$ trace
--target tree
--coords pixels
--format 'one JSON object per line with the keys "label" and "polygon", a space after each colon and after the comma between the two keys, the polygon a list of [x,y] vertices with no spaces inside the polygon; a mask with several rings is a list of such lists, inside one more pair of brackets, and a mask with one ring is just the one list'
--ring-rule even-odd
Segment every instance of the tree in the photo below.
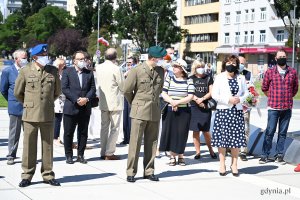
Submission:
{"label": "tree", "polygon": [[52,36],[48,39],[48,43],[50,48],[49,53],[53,55],[59,56],[60,55],[64,55],[66,56],[71,55],[75,52],[79,50],[86,50],[87,48],[87,40],[86,38],[82,38],[82,34],[81,31],[72,28],[68,28],[64,29],[58,30],[56,34]]}
{"label": "tree", "polygon": [[[2,13],[0,9],[0,23],[2,23],[4,18]],[[0,8],[1,8],[1,7],[0,6]]]}
{"label": "tree", "polygon": [[176,10],[176,0],[142,0],[144,1],[136,0],[118,0],[119,7],[114,13],[117,24],[116,26],[117,32],[120,38],[132,39],[135,44],[139,47],[141,52],[145,52],[147,47],[155,45],[156,25],[156,15],[150,12],[157,12],[159,17],[158,30],[158,38],[157,38],[159,46],[168,46],[171,44],[181,41],[184,31],[173,23],[176,22],[177,18],[175,14]]}
{"label": "tree", "polygon": [[8,16],[6,20],[5,24],[1,24],[0,29],[0,49],[2,50],[4,49],[10,51],[17,49],[22,47],[22,42],[20,39],[20,33],[23,28],[24,28],[24,23],[25,25],[24,19],[21,13],[19,11]]}
{"label": "tree", "polygon": [[39,12],[39,10],[47,6],[46,0],[30,0],[31,2],[31,14],[34,14]]}
{"label": "tree", "polygon": [[76,15],[74,19],[75,27],[77,29],[82,31],[82,35],[85,37],[89,35],[91,33],[92,29],[92,18],[95,10],[94,10],[93,6],[94,0],[76,0],[77,4],[77,6],[75,6]]}
{"label": "tree", "polygon": [[33,41],[46,42],[51,35],[55,34],[57,30],[63,29],[69,27],[71,27],[72,22],[71,21],[72,18],[69,13],[65,10],[61,8],[50,6],[46,6],[48,7],[43,8],[37,13],[31,16],[26,19],[26,26],[22,31],[22,40],[26,42],[28,44],[35,45],[31,43]]}
{"label": "tree", "polygon": [[29,1],[31,0],[23,0],[21,1],[22,3],[21,8],[21,12],[24,17],[25,18],[29,17],[32,13],[31,12],[31,6]]}
{"label": "tree", "polygon": [[[114,32],[115,31],[113,15],[114,10],[113,7],[113,0],[100,0],[100,24],[99,22],[100,28],[105,27],[105,30],[106,28],[111,36]],[[99,0],[98,0],[96,5],[94,8],[94,12],[92,20],[93,24],[93,29],[96,30],[98,29],[98,4]]]}

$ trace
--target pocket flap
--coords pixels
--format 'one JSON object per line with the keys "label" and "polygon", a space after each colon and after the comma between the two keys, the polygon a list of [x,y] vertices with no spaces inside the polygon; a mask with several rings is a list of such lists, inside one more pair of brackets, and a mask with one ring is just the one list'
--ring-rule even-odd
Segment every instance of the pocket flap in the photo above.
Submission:
{"label": "pocket flap", "polygon": [[39,81],[39,78],[33,77],[35,78],[28,78],[28,81],[26,82],[35,82]]}
{"label": "pocket flap", "polygon": [[23,105],[24,108],[32,108],[34,104],[32,103],[34,102],[24,102]]}
{"label": "pocket flap", "polygon": [[141,83],[150,83],[150,79],[143,79],[142,78]]}
{"label": "pocket flap", "polygon": [[145,105],[145,101],[137,100],[139,101],[135,101],[131,103],[134,105],[142,106]]}

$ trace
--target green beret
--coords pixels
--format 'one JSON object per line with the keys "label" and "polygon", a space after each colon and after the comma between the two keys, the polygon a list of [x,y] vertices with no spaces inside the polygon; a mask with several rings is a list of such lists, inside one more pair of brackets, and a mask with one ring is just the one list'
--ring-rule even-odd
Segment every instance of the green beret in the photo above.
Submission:
{"label": "green beret", "polygon": [[165,56],[166,56],[167,52],[163,47],[157,46],[153,46],[149,48],[148,54],[153,57],[156,58],[161,58]]}

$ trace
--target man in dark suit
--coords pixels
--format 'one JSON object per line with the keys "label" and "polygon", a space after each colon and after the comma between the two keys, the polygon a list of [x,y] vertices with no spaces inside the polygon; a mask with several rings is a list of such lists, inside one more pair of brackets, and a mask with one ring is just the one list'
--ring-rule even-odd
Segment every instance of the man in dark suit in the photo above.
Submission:
{"label": "man in dark suit", "polygon": [[15,163],[14,160],[16,157],[19,141],[21,129],[22,119],[23,105],[15,98],[14,93],[15,82],[17,78],[20,69],[28,63],[27,58],[27,54],[25,50],[20,49],[13,52],[13,57],[15,62],[14,65],[9,66],[5,68],[2,72],[1,79],[1,83],[0,87],[1,93],[8,102],[8,112],[10,120],[9,128],[8,147],[7,164],[12,165]]}
{"label": "man in dark suit", "polygon": [[160,46],[149,47],[148,60],[129,71],[127,79],[125,80],[124,95],[131,107],[130,116],[132,120],[131,129],[131,136],[129,145],[127,165],[127,182],[135,182],[135,176],[137,172],[139,154],[143,135],[144,137],[144,178],[153,181],[159,181],[158,177],[154,175],[154,161],[156,152],[159,127],[159,123],[161,115],[159,100],[159,95],[161,94],[164,80],[164,71],[161,66],[163,57],[167,54],[166,50]]}
{"label": "man in dark suit", "polygon": [[63,114],[64,114],[63,120],[64,126],[64,144],[66,159],[66,164],[73,164],[73,153],[72,146],[75,128],[78,124],[77,132],[78,136],[77,157],[77,161],[81,163],[86,164],[87,162],[84,157],[84,153],[86,146],[88,135],[88,126],[90,118],[91,112],[91,104],[89,100],[95,96],[96,90],[95,85],[94,76],[92,71],[86,69],[87,65],[86,56],[86,52],[80,51],[76,51],[73,56],[73,67],[66,68],[63,73],[61,81],[62,81],[62,91],[66,98],[64,106]]}

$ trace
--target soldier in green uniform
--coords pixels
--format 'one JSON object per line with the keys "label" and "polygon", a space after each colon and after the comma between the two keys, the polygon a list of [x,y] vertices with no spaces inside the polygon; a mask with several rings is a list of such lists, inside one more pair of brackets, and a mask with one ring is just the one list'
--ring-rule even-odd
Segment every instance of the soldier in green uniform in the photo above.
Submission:
{"label": "soldier in green uniform", "polygon": [[164,71],[160,64],[164,63],[162,59],[167,53],[164,48],[157,46],[149,47],[148,58],[146,61],[135,68],[131,69],[125,81],[124,91],[124,95],[131,107],[130,117],[132,118],[131,125],[131,135],[129,147],[127,166],[127,182],[135,182],[135,176],[137,172],[139,154],[143,136],[144,134],[144,178],[153,181],[159,181],[158,177],[154,175],[154,161],[156,152],[159,128],[159,123],[161,115],[160,109],[159,96],[161,94],[164,80]]}
{"label": "soldier in green uniform", "polygon": [[31,49],[31,54],[33,62],[28,64],[23,68],[21,69],[15,84],[14,94],[19,101],[23,104],[24,109],[22,118],[24,125],[24,136],[23,147],[22,166],[23,172],[21,176],[22,180],[19,184],[19,187],[25,187],[29,186],[36,169],[37,155],[38,131],[40,129],[42,150],[42,162],[41,171],[44,183],[45,183],[55,186],[60,186],[60,183],[55,179],[55,175],[52,170],[53,164],[53,139],[54,129],[53,125],[54,117],[54,101],[61,93],[61,86],[57,68],[48,64],[49,60],[47,54],[47,44],[39,44]]}

